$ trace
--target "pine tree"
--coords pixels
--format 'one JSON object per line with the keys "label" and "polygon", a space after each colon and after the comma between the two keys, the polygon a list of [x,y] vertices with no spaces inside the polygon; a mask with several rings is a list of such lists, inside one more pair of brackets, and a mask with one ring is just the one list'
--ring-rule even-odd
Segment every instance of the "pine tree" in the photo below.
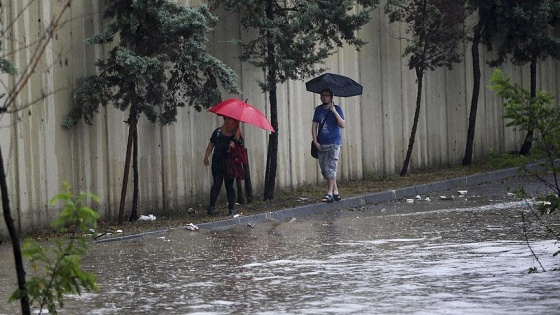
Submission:
{"label": "pine tree", "polygon": [[[100,105],[112,104],[122,111],[129,111],[128,121],[129,131],[126,160],[118,222],[122,225],[130,159],[130,149],[137,140],[137,122],[142,113],[152,122],[168,125],[175,122],[178,108],[188,105],[198,109],[207,108],[221,100],[219,84],[227,91],[238,93],[235,73],[220,61],[208,53],[205,46],[210,29],[208,25],[217,21],[205,5],[190,7],[168,0],[114,0],[107,2],[104,12],[104,18],[110,20],[103,32],[88,39],[88,43],[103,45],[119,40],[108,53],[106,59],[97,61],[98,74],[86,78],[77,92],[77,102],[63,124],[66,128],[73,126],[81,119],[90,124]],[[134,195],[130,220],[137,220],[136,207],[138,190],[137,165],[137,145],[134,145]]]}
{"label": "pine tree", "polygon": [[[537,83],[537,64],[539,60],[543,60],[549,57],[560,58],[560,38],[555,30],[560,24],[560,0],[533,0],[529,1],[507,0],[501,0],[497,2],[496,16],[493,20],[495,31],[486,33],[485,41],[491,51],[496,46],[497,58],[489,63],[494,68],[510,60],[514,65],[521,65],[530,64],[530,89],[531,97],[536,97]],[[531,146],[533,134],[533,130],[529,129],[519,153],[525,155],[529,153]]]}
{"label": "pine tree", "polygon": [[257,30],[256,37],[238,42],[242,49],[241,60],[248,62],[262,70],[265,75],[265,82],[259,82],[263,92],[268,93],[270,107],[271,123],[276,132],[269,135],[269,139],[265,177],[264,200],[273,199],[276,179],[278,146],[278,137],[281,133],[278,128],[278,116],[277,85],[285,82],[290,79],[304,79],[322,72],[326,69],[317,67],[328,57],[333,54],[346,43],[360,49],[366,42],[356,37],[356,31],[370,21],[370,12],[376,8],[379,0],[332,0],[328,1],[308,0],[296,0],[292,1],[268,0],[259,1],[247,0],[209,0],[212,7],[223,6],[225,10],[239,12],[243,28]]}
{"label": "pine tree", "polygon": [[407,32],[411,37],[403,55],[410,55],[408,64],[410,69],[414,69],[417,77],[417,93],[414,120],[406,155],[400,175],[404,177],[407,173],[414,144],[420,111],[424,75],[426,70],[434,70],[439,67],[445,67],[452,69],[453,65],[463,60],[459,44],[465,40],[465,32],[463,24],[466,17],[465,0],[388,0],[385,10],[389,15],[391,22],[403,22],[408,24]]}

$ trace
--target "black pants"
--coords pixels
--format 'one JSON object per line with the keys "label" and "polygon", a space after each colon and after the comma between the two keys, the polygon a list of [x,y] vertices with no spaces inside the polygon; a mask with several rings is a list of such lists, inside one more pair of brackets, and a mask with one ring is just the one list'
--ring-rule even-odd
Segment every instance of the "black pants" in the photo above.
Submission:
{"label": "black pants", "polygon": [[215,207],[216,201],[219,195],[223,182],[225,182],[226,194],[227,192],[228,208],[229,210],[233,210],[235,207],[235,202],[234,177],[225,175],[214,175],[213,178],[214,182],[211,189],[209,209],[213,210]]}

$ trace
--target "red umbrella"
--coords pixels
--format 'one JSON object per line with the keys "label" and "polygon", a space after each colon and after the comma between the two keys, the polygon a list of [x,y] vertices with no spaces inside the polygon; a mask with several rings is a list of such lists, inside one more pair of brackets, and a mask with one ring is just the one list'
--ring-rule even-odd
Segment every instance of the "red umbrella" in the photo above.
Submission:
{"label": "red umbrella", "polygon": [[239,99],[235,98],[231,98],[217,104],[208,110],[209,111],[222,116],[228,117],[262,128],[262,129],[274,132],[274,129],[271,124],[267,119],[265,115],[257,109],[249,104]]}

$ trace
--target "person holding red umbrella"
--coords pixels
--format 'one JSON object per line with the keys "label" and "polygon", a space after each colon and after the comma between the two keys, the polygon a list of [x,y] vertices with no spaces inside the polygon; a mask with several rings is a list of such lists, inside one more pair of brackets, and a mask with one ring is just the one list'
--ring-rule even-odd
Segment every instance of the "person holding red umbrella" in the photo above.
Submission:
{"label": "person holding red umbrella", "polygon": [[222,183],[225,183],[226,190],[229,208],[229,215],[232,216],[236,214],[235,207],[235,192],[233,186],[235,178],[243,180],[244,172],[244,166],[247,162],[247,156],[246,151],[243,146],[243,135],[239,123],[242,122],[250,124],[274,133],[274,129],[264,114],[254,107],[238,98],[230,98],[215,105],[207,111],[218,115],[224,117],[225,121],[222,127],[216,129],[213,133],[205,153],[204,164],[208,167],[210,154],[214,151],[212,162],[212,172],[214,183],[211,189],[210,202],[207,212],[209,214],[213,214],[215,209],[215,204],[221,189]]}
{"label": "person holding red umbrella", "polygon": [[235,150],[236,146],[243,146],[242,131],[240,127],[239,120],[224,116],[224,122],[222,126],[214,130],[212,134],[208,145],[205,152],[204,163],[207,167],[209,164],[209,155],[213,152],[211,169],[213,178],[213,185],[210,194],[210,201],[207,210],[207,214],[214,214],[216,202],[220,192],[223,182],[225,185],[229,211],[228,215],[232,216],[236,214],[235,205],[235,194],[234,185],[235,175],[228,171],[228,164],[230,160],[230,151]]}

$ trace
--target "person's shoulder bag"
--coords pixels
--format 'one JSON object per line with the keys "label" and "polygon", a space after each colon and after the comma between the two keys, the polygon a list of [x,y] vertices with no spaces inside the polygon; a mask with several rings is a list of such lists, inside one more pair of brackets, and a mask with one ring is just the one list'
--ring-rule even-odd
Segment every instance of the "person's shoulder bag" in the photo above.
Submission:
{"label": "person's shoulder bag", "polygon": [[[314,144],[312,140],[311,142],[311,155],[312,157],[317,159],[318,157],[318,150]],[[318,137],[326,120],[327,116],[332,112],[329,111],[323,118],[319,124],[317,133],[317,137]]]}

